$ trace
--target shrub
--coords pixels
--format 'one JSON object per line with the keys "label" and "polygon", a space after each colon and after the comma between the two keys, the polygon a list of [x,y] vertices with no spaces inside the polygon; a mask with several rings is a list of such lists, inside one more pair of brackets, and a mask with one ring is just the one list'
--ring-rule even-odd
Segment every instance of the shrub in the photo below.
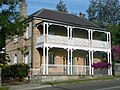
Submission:
{"label": "shrub", "polygon": [[99,62],[97,63],[93,63],[92,67],[97,68],[108,68],[112,65],[110,63],[106,62]]}
{"label": "shrub", "polygon": [[28,75],[29,70],[29,66],[26,64],[16,64],[12,65],[0,65],[0,68],[2,68],[2,79],[5,80],[3,79],[13,78],[15,80],[16,77],[18,77],[20,82],[21,81],[22,81],[24,77],[27,77]]}

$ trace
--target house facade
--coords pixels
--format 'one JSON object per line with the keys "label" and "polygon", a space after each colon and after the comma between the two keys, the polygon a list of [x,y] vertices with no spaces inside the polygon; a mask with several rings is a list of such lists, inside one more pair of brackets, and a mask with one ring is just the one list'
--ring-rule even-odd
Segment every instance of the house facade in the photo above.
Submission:
{"label": "house facade", "polygon": [[[100,62],[104,59],[109,63],[111,64],[111,37],[110,32],[108,32],[104,30],[98,26],[88,21],[87,21],[80,17],[75,15],[57,11],[45,9],[42,9],[32,14],[26,19],[27,27],[26,31],[23,37],[15,37],[13,42],[10,42],[6,47],[6,52],[9,56],[11,60],[10,64],[21,63],[25,63],[30,65],[32,72],[32,74],[36,74],[36,75],[40,74],[45,75],[94,75],[94,69],[91,65],[94,63]],[[112,67],[111,67],[107,69],[107,73],[108,75],[112,75]],[[104,53],[105,57],[100,56]]]}

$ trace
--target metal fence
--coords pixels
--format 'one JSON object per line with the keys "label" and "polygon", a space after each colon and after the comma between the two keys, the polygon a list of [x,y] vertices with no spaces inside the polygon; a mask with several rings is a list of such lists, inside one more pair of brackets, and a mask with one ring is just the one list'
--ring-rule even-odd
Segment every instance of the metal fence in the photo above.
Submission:
{"label": "metal fence", "polygon": [[[68,68],[68,65],[62,65],[52,64],[48,64],[48,75],[68,75],[68,71],[69,69],[69,73],[72,75],[89,75],[89,69],[90,71],[89,66],[79,65],[72,65],[72,68],[70,65]],[[41,65],[41,68],[37,69],[32,69],[31,68],[30,73],[33,77],[33,75],[43,75],[43,65]]]}
{"label": "metal fence", "polygon": [[119,74],[120,74],[120,63],[116,63],[114,67],[114,70],[116,75]]}
{"label": "metal fence", "polygon": [[94,75],[99,76],[109,75],[108,74],[108,68],[95,68],[94,71]]}

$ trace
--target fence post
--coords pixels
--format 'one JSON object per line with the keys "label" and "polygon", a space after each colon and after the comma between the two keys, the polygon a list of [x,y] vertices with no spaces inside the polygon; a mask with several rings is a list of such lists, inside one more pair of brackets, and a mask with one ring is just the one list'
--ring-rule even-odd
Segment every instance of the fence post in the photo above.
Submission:
{"label": "fence post", "polygon": [[1,78],[2,74],[2,69],[0,67],[0,87],[2,83],[2,76]]}

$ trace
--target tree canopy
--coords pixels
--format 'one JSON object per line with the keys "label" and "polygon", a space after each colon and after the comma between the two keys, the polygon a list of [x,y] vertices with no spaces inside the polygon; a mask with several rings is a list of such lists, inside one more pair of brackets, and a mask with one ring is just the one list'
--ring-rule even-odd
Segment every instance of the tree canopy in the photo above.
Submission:
{"label": "tree canopy", "polygon": [[0,29],[1,27],[0,31],[5,33],[5,36],[10,38],[11,37],[15,35],[22,35],[24,31],[23,26],[23,21],[21,20],[19,5],[21,1],[22,0],[2,0],[0,3]]}
{"label": "tree canopy", "polygon": [[120,5],[119,0],[91,0],[90,3],[88,10],[87,8],[88,18],[89,20],[101,26],[102,27],[106,26],[108,24],[115,24],[119,23],[120,17]]}
{"label": "tree canopy", "polygon": [[91,0],[90,3],[89,8],[87,10],[88,15],[88,19],[94,23],[95,23],[105,29],[111,32],[112,40],[112,57],[113,61],[118,61],[120,62],[119,58],[120,60],[120,5],[119,0]]}
{"label": "tree canopy", "polygon": [[60,1],[57,5],[56,8],[58,11],[67,12],[68,12],[66,6],[66,4],[61,0]]}
{"label": "tree canopy", "polygon": [[88,16],[88,20],[89,20],[95,23],[103,28],[105,28],[107,30],[111,32],[112,36],[112,45],[120,45],[120,37],[119,39],[120,31],[120,24],[119,26],[120,20],[120,5],[119,0],[91,0],[90,3],[89,8],[87,10]]}
{"label": "tree canopy", "polygon": [[[23,19],[21,19],[22,17],[20,15],[20,10],[19,6],[21,2],[21,0],[0,0],[0,52],[5,46],[5,42],[6,38],[13,39],[13,36],[17,35],[18,36],[22,36],[25,30],[24,28]],[[0,60],[3,60],[3,59],[0,58]],[[0,62],[1,64],[1,61]]]}

